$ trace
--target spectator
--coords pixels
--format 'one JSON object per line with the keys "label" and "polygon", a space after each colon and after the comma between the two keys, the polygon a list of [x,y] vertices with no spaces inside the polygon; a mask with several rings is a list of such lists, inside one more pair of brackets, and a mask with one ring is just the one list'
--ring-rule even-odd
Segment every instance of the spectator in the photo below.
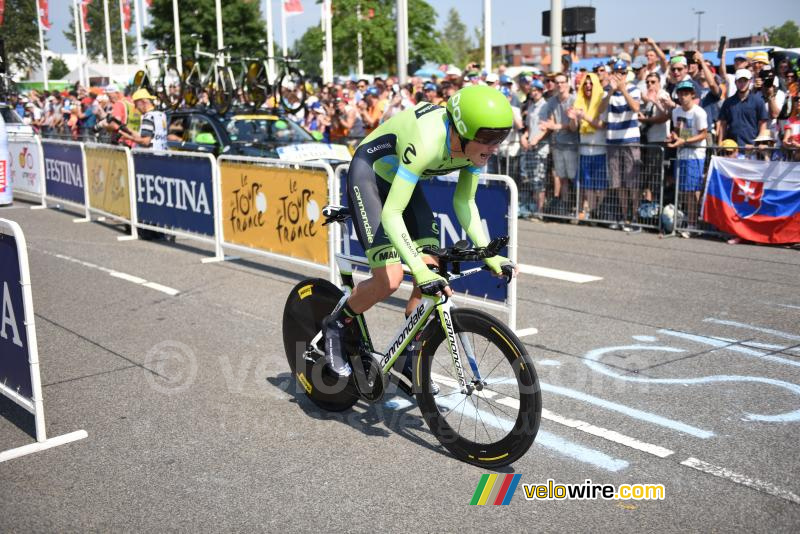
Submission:
{"label": "spectator", "polygon": [[593,73],[584,75],[579,86],[574,106],[569,112],[575,128],[580,132],[580,143],[579,182],[585,197],[580,204],[581,211],[578,219],[596,218],[599,214],[599,208],[604,199],[608,184],[606,154],[606,134],[605,127],[607,119],[607,111],[601,110],[603,98],[603,92],[598,76]]}
{"label": "spectator", "polygon": [[137,145],[154,150],[163,151],[167,150],[167,118],[164,112],[156,109],[153,103],[155,97],[148,92],[147,89],[139,89],[134,93],[132,97],[134,104],[141,115],[140,127],[138,132],[134,132],[128,128],[120,129],[120,135],[125,139]]}
{"label": "spectator", "polygon": [[643,145],[642,162],[643,162],[642,175],[643,198],[648,202],[653,202],[653,192],[659,189],[663,165],[667,159],[665,152],[666,142],[669,135],[672,104],[671,96],[662,88],[661,77],[658,73],[649,73],[645,79],[646,89],[642,94],[642,105],[638,116],[640,124],[640,141]]}
{"label": "spectator", "polygon": [[[700,101],[700,105],[706,113],[709,133],[715,133],[714,126],[718,117],[721,104],[726,93],[723,80],[713,72],[711,67],[704,61],[701,52],[694,52],[694,61],[698,66],[698,74],[696,80],[701,85],[701,91],[699,95]],[[713,138],[709,135],[709,141],[713,143]]]}
{"label": "spectator", "polygon": [[[760,67],[757,79],[755,82],[753,91],[759,95],[765,103],[767,118],[767,129],[775,140],[781,140],[781,128],[778,120],[785,105],[787,105],[787,96],[785,92],[779,89],[774,72],[769,66]],[[788,116],[788,109],[784,116]]]}
{"label": "spectator", "polygon": [[490,163],[492,159],[499,162],[498,169],[499,173],[504,174],[516,179],[519,175],[520,132],[523,128],[522,118],[520,108],[513,104],[512,92],[509,87],[503,86],[498,89],[508,100],[511,106],[513,117],[513,127],[511,132],[500,145],[497,155],[490,158]]}
{"label": "spectator", "polygon": [[[702,90],[702,86],[697,81],[693,79],[689,73],[689,59],[682,55],[671,58],[670,63],[670,70],[668,79],[666,85],[666,90],[669,92],[676,107],[679,103],[678,95],[675,89],[680,82],[685,81],[689,81],[693,83],[695,90],[695,96],[698,100]],[[694,58],[691,58],[692,63],[694,66]]]}
{"label": "spectator", "polygon": [[549,132],[540,128],[540,121],[546,102],[544,95],[544,84],[539,80],[532,80],[529,85],[529,92],[525,107],[527,111],[524,122],[524,130],[520,140],[522,151],[520,165],[520,191],[519,200],[521,217],[529,217],[537,212],[541,212],[544,208],[546,180],[547,176],[547,162],[550,151],[549,143],[543,141]]}
{"label": "spectator", "polygon": [[[691,81],[685,80],[678,84],[676,89],[679,98],[680,106],[674,109],[672,113],[673,126],[669,146],[678,149],[678,174],[677,181],[680,194],[680,202],[687,211],[689,228],[696,228],[699,206],[700,193],[703,186],[703,174],[705,159],[705,151],[707,130],[708,126],[706,112],[695,103],[695,89]],[[686,231],[682,231],[680,235],[685,238],[689,238],[690,234]]]}
{"label": "spectator", "polygon": [[643,40],[634,40],[634,54],[636,54],[639,45],[643,43],[649,45],[649,47],[645,53],[646,60],[645,75],[653,74],[654,73],[662,75],[663,79],[665,74],[666,76],[668,64],[666,56],[655,41],[648,37]]}
{"label": "spectator", "polygon": [[371,133],[379,124],[384,111],[379,96],[381,93],[377,87],[371,87],[367,89],[364,100],[359,105],[359,112],[364,125],[366,134]]}
{"label": "spectator", "polygon": [[117,86],[113,84],[106,86],[106,94],[108,95],[111,105],[111,112],[110,116],[106,116],[103,126],[111,133],[111,144],[124,144],[130,147],[135,146],[135,143],[129,138],[124,137],[120,135],[120,130],[124,126],[131,131],[137,131],[141,118],[141,114],[136,110],[135,106],[126,100]]}
{"label": "spectator", "polygon": [[554,78],[557,88],[557,94],[548,100],[543,112],[544,120],[540,120],[540,128],[555,133],[551,137],[554,174],[554,190],[553,203],[556,213],[565,213],[569,202],[570,187],[571,181],[577,176],[579,135],[566,111],[573,106],[575,101],[575,95],[571,94],[568,80],[565,74],[558,73]]}
{"label": "spectator", "polygon": [[[733,74],[726,73],[728,92],[727,96],[731,97],[735,95],[737,91],[737,87],[735,81],[735,72],[742,69],[750,70],[750,62],[745,53],[741,52],[735,55],[733,66]],[[723,46],[723,53],[725,49]]]}
{"label": "spectator", "polygon": [[724,139],[720,145],[720,156],[731,159],[742,159],[742,157],[739,153],[738,148],[739,148],[735,140],[731,139]]}
{"label": "spectator", "polygon": [[770,133],[764,133],[755,138],[753,150],[749,151],[749,159],[752,159],[762,161],[776,161],[780,160],[780,152],[775,149],[775,140]]}
{"label": "spectator", "polygon": [[[624,61],[617,61],[614,66],[614,73],[609,81],[610,89],[603,101],[603,110],[608,109],[607,130],[607,139],[608,145],[607,154],[611,188],[618,191],[621,207],[621,220],[611,226],[612,229],[634,230],[633,226],[624,222],[629,220],[634,221],[638,218],[640,149],[638,145],[640,141],[638,114],[640,110],[641,95],[639,89],[626,81],[627,65]],[[628,208],[632,205],[632,217],[628,219]]]}
{"label": "spectator", "polygon": [[788,153],[788,161],[800,161],[800,104],[795,100],[792,112],[784,127],[783,146]]}
{"label": "spectator", "polygon": [[752,73],[746,69],[738,69],[735,74],[735,82],[738,92],[733,96],[726,99],[720,111],[717,127],[717,139],[733,138],[741,148],[747,145],[751,145],[756,137],[766,133],[768,118],[763,99],[751,93],[750,84]]}

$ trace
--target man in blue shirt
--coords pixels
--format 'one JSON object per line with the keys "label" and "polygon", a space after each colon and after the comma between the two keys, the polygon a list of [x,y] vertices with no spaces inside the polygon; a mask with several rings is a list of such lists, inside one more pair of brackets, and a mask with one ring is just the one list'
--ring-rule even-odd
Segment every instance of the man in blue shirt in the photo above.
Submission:
{"label": "man in blue shirt", "polygon": [[738,69],[735,74],[736,94],[726,99],[720,111],[717,126],[717,139],[722,140],[729,138],[734,139],[740,148],[754,143],[755,137],[768,134],[767,127],[768,118],[764,101],[760,96],[752,93],[750,89],[750,81],[753,74],[747,69]]}

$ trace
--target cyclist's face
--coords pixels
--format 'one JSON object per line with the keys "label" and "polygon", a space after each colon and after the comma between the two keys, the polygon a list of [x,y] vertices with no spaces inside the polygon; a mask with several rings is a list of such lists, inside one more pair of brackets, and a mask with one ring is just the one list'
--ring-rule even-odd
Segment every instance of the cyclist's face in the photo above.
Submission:
{"label": "cyclist's face", "polygon": [[477,167],[481,167],[485,166],[490,156],[491,156],[497,153],[499,148],[499,144],[490,145],[479,143],[475,141],[470,141],[467,145],[465,151],[466,157]]}

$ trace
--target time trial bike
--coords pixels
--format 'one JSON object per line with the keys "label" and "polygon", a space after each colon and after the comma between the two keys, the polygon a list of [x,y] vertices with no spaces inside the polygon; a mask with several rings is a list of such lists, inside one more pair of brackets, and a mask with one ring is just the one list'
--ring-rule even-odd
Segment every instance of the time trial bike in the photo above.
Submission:
{"label": "time trial bike", "polygon": [[[301,281],[291,290],[284,309],[283,334],[286,354],[292,373],[305,394],[319,407],[331,411],[347,410],[360,400],[372,403],[381,401],[391,379],[416,399],[422,414],[433,435],[458,459],[481,467],[494,468],[510,464],[520,458],[534,442],[541,419],[541,394],[537,374],[525,347],[513,331],[495,317],[478,310],[458,307],[444,294],[423,294],[422,302],[406,319],[383,352],[377,352],[374,348],[365,317],[359,314],[346,328],[345,352],[352,369],[350,377],[341,378],[329,373],[324,363],[323,319],[343,305],[354,287],[353,265],[365,265],[364,260],[337,252],[336,259],[342,279],[341,288],[324,279],[314,278]],[[420,252],[438,259],[438,272],[450,282],[476,274],[486,267],[460,268],[463,262],[478,262],[498,254],[508,244],[508,237],[494,239],[487,247],[472,247],[464,240],[449,248],[423,247]],[[346,207],[326,206],[323,210],[324,224],[341,223],[345,228],[350,215]],[[411,382],[402,372],[407,346],[413,356]],[[435,394],[432,382],[440,389]]]}

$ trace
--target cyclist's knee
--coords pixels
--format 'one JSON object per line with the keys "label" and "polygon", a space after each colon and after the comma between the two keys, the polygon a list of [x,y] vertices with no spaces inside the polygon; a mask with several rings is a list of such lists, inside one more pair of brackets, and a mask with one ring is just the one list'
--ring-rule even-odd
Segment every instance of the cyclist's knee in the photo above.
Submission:
{"label": "cyclist's knee", "polygon": [[403,280],[403,270],[401,264],[391,264],[376,270],[373,274],[383,298],[390,296],[399,288]]}

